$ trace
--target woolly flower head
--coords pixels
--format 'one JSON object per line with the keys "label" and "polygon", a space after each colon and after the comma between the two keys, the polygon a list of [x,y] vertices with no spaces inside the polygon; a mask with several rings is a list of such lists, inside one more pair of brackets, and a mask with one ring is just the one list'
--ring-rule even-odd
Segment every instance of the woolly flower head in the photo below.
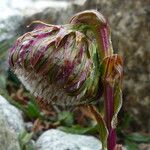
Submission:
{"label": "woolly flower head", "polygon": [[[60,105],[77,105],[87,103],[89,103],[94,100],[95,101],[99,98],[102,93],[101,75],[100,68],[101,61],[101,57],[99,53],[98,44],[94,33],[91,26],[85,22],[81,23],[74,16],[69,24],[63,25],[51,25],[40,22],[33,22],[32,26],[34,26],[33,31],[26,33],[18,39],[10,51],[9,56],[9,63],[12,69],[19,78],[26,88],[37,97],[44,101],[48,103]],[[101,19],[104,23],[105,22],[104,18],[100,13]],[[98,12],[88,11],[93,15]],[[90,20],[96,28],[96,23],[95,23]],[[108,42],[103,46],[107,46]],[[87,18],[82,17],[86,20]]]}

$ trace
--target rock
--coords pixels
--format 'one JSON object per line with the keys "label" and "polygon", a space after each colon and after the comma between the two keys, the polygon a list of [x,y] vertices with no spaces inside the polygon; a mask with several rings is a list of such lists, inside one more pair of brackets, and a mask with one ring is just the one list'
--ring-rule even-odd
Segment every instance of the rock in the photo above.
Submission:
{"label": "rock", "polygon": [[95,138],[91,136],[77,135],[73,134],[65,133],[61,131],[53,129],[52,129],[45,132],[40,136],[35,145],[36,149],[37,150],[100,150],[101,148],[101,144],[98,139]]}
{"label": "rock", "polygon": [[20,150],[20,148],[18,140],[17,134],[14,133],[13,130],[11,130],[8,126],[8,125],[5,120],[4,116],[0,113],[0,150]]}
{"label": "rock", "polygon": [[3,115],[3,119],[4,118],[6,123],[10,130],[14,131],[17,135],[18,135],[24,131],[25,130],[24,125],[23,118],[21,112],[7,101],[4,97],[0,96],[0,113],[2,117]]}

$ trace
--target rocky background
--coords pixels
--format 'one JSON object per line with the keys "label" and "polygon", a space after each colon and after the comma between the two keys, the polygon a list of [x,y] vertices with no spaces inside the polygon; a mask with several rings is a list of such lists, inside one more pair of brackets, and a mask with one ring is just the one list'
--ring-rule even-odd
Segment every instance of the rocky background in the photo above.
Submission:
{"label": "rocky background", "polygon": [[[124,123],[129,124],[125,127],[128,131],[135,132],[140,132],[150,134],[150,66],[150,0],[143,0],[145,1],[137,0],[121,0],[123,1],[115,0],[56,0],[25,0],[27,1],[19,0],[0,0],[0,10],[1,14],[0,19],[0,94],[6,95],[4,89],[8,90],[10,88],[7,79],[10,78],[10,72],[8,71],[7,58],[8,49],[10,48],[16,38],[21,35],[29,29],[25,27],[35,20],[40,20],[47,23],[54,24],[65,24],[72,15],[77,12],[88,9],[96,9],[104,14],[109,20],[112,31],[112,37],[114,49],[116,52],[123,56],[124,62],[124,75],[123,94],[124,104],[122,110],[120,114],[120,122],[127,121]],[[15,149],[17,149],[18,145],[14,144]],[[143,144],[139,149],[145,149],[144,148]],[[150,147],[146,145],[147,149]],[[0,134],[0,140],[1,138],[1,132]],[[10,92],[7,93],[10,95]]]}

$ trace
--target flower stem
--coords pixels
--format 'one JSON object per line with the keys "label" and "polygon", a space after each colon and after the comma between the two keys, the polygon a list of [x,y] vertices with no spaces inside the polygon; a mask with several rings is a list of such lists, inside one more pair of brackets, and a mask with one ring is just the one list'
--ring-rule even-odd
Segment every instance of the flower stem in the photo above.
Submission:
{"label": "flower stem", "polygon": [[114,87],[112,86],[107,82],[105,83],[104,92],[105,99],[104,103],[105,111],[104,117],[105,115],[105,120],[107,127],[108,131],[109,135],[108,133],[107,146],[108,150],[114,150],[116,143],[116,133],[115,129],[112,128],[111,123],[112,118],[114,113]]}

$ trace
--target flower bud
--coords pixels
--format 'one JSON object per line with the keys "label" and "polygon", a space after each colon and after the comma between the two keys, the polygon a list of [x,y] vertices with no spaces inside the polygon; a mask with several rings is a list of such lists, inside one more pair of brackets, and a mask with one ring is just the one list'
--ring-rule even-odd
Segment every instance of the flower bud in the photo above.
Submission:
{"label": "flower bud", "polygon": [[44,101],[51,104],[62,105],[77,105],[82,104],[89,103],[94,100],[95,101],[99,98],[102,92],[101,76],[100,69],[100,60],[98,52],[98,47],[96,39],[94,34],[90,28],[86,24],[78,25],[74,24],[60,25],[51,25],[45,24],[41,22],[36,22],[32,24],[34,26],[34,30],[25,34],[18,39],[10,51],[9,56],[9,63],[14,72],[29,91]]}

